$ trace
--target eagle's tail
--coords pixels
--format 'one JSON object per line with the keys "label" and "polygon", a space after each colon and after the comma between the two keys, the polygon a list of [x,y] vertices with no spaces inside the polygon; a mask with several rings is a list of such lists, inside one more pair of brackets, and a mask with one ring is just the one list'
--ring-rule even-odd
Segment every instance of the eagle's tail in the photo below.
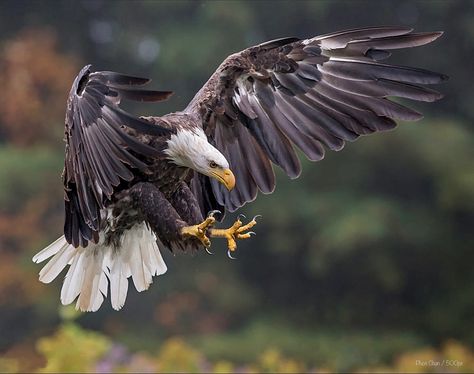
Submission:
{"label": "eagle's tail", "polygon": [[97,311],[101,305],[108,292],[108,285],[110,281],[111,305],[116,310],[121,309],[125,302],[128,288],[128,279],[130,275],[138,292],[146,290],[152,282],[152,277],[166,272],[167,268],[163,260],[156,242],[156,237],[144,222],[133,227],[122,235],[121,248],[115,248],[101,244],[102,240],[97,244],[90,243],[86,248],[81,247],[75,248],[67,242],[63,235],[58,239],[33,257],[34,262],[39,263],[51,257],[50,261],[42,268],[39,274],[39,280],[44,283],[49,283],[55,279],[66,266],[70,265],[69,269],[64,280],[61,292],[61,302],[65,305],[72,303],[77,297],[76,309],[83,311]]}

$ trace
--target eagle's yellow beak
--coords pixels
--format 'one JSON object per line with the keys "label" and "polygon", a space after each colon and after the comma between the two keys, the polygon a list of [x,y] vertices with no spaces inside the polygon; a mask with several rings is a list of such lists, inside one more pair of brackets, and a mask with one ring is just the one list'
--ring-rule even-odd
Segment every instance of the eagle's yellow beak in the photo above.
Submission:
{"label": "eagle's yellow beak", "polygon": [[230,169],[218,169],[211,171],[212,176],[226,187],[229,191],[233,189],[235,185],[235,177],[233,173]]}

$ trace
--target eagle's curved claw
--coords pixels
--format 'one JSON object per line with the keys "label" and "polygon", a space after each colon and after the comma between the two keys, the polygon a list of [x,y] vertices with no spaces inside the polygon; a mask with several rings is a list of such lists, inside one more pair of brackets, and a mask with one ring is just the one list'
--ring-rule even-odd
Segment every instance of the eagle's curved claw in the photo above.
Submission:
{"label": "eagle's curved claw", "polygon": [[230,258],[234,258],[230,254],[235,251],[237,247],[237,240],[242,239],[247,239],[256,234],[254,231],[247,231],[257,224],[256,218],[260,217],[258,216],[254,217],[251,221],[244,225],[241,220],[241,216],[246,217],[242,214],[240,214],[237,219],[232,226],[227,229],[220,229],[210,228],[210,237],[219,237],[227,239],[228,250],[228,254]]}
{"label": "eagle's curved claw", "polygon": [[241,218],[247,219],[245,218],[247,217],[243,214],[241,212],[238,216],[237,220],[240,220],[241,222]]}
{"label": "eagle's curved claw", "polygon": [[209,247],[204,246],[206,247],[205,248],[206,252],[210,255],[213,255],[214,253],[210,251]]}
{"label": "eagle's curved claw", "polygon": [[214,217],[215,214],[221,214],[223,213],[219,210],[213,210],[208,213],[208,217]]}
{"label": "eagle's curved claw", "polygon": [[227,252],[227,255],[230,259],[235,260],[236,260],[236,258],[232,256],[230,248]]}

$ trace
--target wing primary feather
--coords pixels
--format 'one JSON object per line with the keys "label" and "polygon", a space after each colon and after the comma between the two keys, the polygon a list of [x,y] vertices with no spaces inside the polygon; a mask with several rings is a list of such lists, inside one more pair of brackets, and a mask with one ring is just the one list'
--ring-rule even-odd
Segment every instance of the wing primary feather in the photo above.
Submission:
{"label": "wing primary feather", "polygon": [[370,49],[398,49],[421,46],[432,42],[438,38],[444,33],[440,32],[428,32],[426,33],[412,33],[401,35],[377,38],[373,38],[366,40],[357,40],[351,41],[345,49],[347,51],[353,51],[351,50],[360,51],[363,55]]}
{"label": "wing primary feather", "polygon": [[308,159],[312,161],[318,161],[324,158],[324,149],[319,141],[316,140],[305,135],[298,130],[288,118],[287,119],[277,106],[267,112],[270,118],[281,128],[284,133],[297,147],[301,149]]}
{"label": "wing primary feather", "polygon": [[346,102],[327,97],[323,95],[318,90],[312,90],[306,94],[307,99],[313,100],[322,105],[328,108],[339,112],[356,120],[363,128],[360,133],[365,133],[363,134],[371,133],[378,130],[381,131],[392,129],[396,126],[395,122],[391,119],[386,117],[381,117],[370,111],[355,108],[347,104]]}
{"label": "wing primary feather", "polygon": [[[102,191],[110,197],[113,191],[112,187],[107,183],[108,179],[112,185],[118,185],[120,179],[106,167],[107,163],[102,158],[107,157],[105,153],[98,149],[97,140],[93,138],[89,131],[85,131],[85,137],[88,141],[84,142],[84,151],[91,167],[93,172],[91,173],[89,170],[89,179],[90,177],[93,184],[95,175],[97,177],[97,181]],[[98,192],[96,188],[92,190],[97,194]],[[96,195],[96,199],[99,199],[100,197]]]}
{"label": "wing primary feather", "polygon": [[252,178],[262,193],[267,194],[273,192],[275,185],[275,175],[270,161],[253,136],[251,136],[248,129],[239,122],[235,123],[236,131],[237,132],[242,154],[246,162],[247,167]]}
{"label": "wing primary feather", "polygon": [[320,141],[327,147],[333,150],[340,150],[344,145],[344,141],[330,133],[324,129],[309,121],[305,116],[289,103],[286,100],[287,96],[284,99],[283,95],[277,92],[275,96],[276,98],[277,104],[287,118],[289,118],[301,132],[307,136]]}
{"label": "wing primary feather", "polygon": [[380,37],[387,37],[407,34],[414,30],[408,27],[392,26],[383,26],[381,27],[372,27],[357,29],[352,29],[331,33],[318,36],[309,40],[319,42],[324,49],[331,49],[342,48],[346,46],[348,42],[358,39],[364,39]]}
{"label": "wing primary feather", "polygon": [[331,86],[349,93],[370,97],[376,97],[383,98],[389,96],[394,96],[407,98],[420,101],[426,101],[431,102],[439,99],[443,96],[438,92],[434,90],[420,86],[381,78],[373,81],[360,81],[345,79],[328,74],[324,76],[324,81]]}
{"label": "wing primary feather", "polygon": [[334,114],[330,115],[327,111],[315,105],[310,106],[299,98],[297,97],[287,97],[286,100],[297,110],[310,120],[313,126],[319,126],[336,137],[345,140],[355,140],[358,135],[343,126],[334,118]]}
{"label": "wing primary feather", "polygon": [[393,102],[384,98],[368,97],[364,97],[356,95],[351,95],[334,87],[330,86],[323,81],[318,87],[318,91],[322,94],[333,99],[344,102],[351,106],[355,107],[357,109],[368,110],[372,111],[378,115],[398,119],[409,121],[416,121],[422,118],[422,114],[414,110]]}
{"label": "wing primary feather", "polygon": [[[324,156],[324,150],[320,143],[312,138],[308,137],[299,131],[297,127],[281,112],[279,106],[275,105],[275,99],[270,88],[262,83],[256,82],[255,86],[256,88],[256,93],[266,113],[274,124],[276,124],[288,138],[291,141],[302,150],[305,155],[312,161],[321,160]],[[260,97],[265,98],[264,100],[260,100]],[[271,97],[271,100],[267,99]]]}
{"label": "wing primary feather", "polygon": [[297,157],[289,141],[288,140],[268,117],[268,116],[262,108],[257,98],[250,94],[249,100],[252,105],[252,107],[257,114],[257,119],[249,121],[251,125],[250,128],[255,135],[257,135],[257,139],[261,142],[272,157],[275,163],[285,171],[290,178],[297,178],[301,172],[301,166]]}
{"label": "wing primary feather", "polygon": [[432,72],[427,70],[407,67],[388,65],[376,63],[336,60],[331,59],[330,61],[320,66],[319,70],[324,73],[330,74],[341,78],[366,81],[370,81],[382,78],[409,83],[434,84],[439,83],[448,78],[445,75]]}
{"label": "wing primary feather", "polygon": [[[236,177],[237,184],[237,188],[235,188],[231,191],[224,191],[224,195],[227,203],[229,198],[233,203],[234,206],[241,206],[246,202],[251,201],[255,198],[257,190],[255,183],[249,173],[246,164],[249,160],[244,159],[239,146],[238,142],[233,142],[226,147],[224,151],[224,155],[228,160],[232,160],[231,167]],[[236,129],[228,127],[220,126],[216,132],[216,141],[223,143],[223,139],[230,136],[236,137]],[[225,132],[229,133],[231,132],[234,134],[225,134]]]}

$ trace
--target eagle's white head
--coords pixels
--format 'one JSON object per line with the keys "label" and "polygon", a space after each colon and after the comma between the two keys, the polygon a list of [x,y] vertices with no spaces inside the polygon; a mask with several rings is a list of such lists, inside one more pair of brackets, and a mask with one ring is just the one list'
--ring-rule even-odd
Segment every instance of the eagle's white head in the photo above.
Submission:
{"label": "eagle's white head", "polygon": [[235,177],[229,167],[229,163],[221,152],[208,142],[207,138],[203,130],[198,127],[193,129],[183,129],[172,135],[168,141],[168,148],[164,151],[168,156],[169,159],[177,165],[190,168],[200,173],[214,178],[224,185],[229,191],[233,189],[235,185]]}

